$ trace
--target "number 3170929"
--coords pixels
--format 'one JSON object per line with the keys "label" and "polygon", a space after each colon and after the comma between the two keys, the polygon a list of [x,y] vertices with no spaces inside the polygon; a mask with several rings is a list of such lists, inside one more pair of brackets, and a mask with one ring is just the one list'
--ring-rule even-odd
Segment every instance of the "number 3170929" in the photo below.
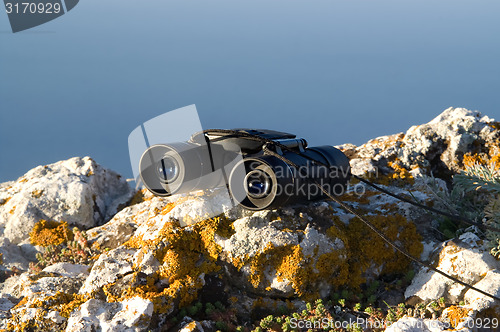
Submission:
{"label": "number 3170929", "polygon": [[5,3],[6,9],[7,14],[15,13],[16,14],[57,14],[61,11],[61,7],[60,3],[38,3],[38,4],[30,2],[24,2],[22,3]]}

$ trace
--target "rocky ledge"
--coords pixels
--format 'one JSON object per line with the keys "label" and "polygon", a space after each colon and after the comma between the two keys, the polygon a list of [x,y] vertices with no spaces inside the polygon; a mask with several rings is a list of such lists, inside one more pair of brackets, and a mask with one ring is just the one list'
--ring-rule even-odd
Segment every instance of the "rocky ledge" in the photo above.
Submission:
{"label": "rocky ledge", "polygon": [[[441,331],[450,328],[473,330],[480,323],[494,327],[494,319],[500,317],[500,303],[415,264],[393,250],[360,221],[333,202],[325,201],[256,212],[236,208],[216,217],[183,227],[183,219],[202,215],[213,206],[223,204],[216,191],[160,198],[146,192],[133,190],[121,176],[100,166],[89,157],[71,159],[33,169],[17,180],[0,185],[0,328],[9,331],[168,331],[296,330],[318,327],[317,322],[329,322],[333,330]],[[339,147],[349,156],[353,173],[371,180],[396,193],[425,204],[490,223],[500,222],[500,203],[494,180],[499,185],[500,124],[478,112],[451,107],[429,123],[410,128],[407,132],[374,139],[361,146],[346,144]],[[355,208],[399,246],[443,271],[500,298],[500,267],[495,240],[499,235],[433,215],[351,180],[350,189],[340,198]],[[474,191],[463,185],[477,170],[491,170],[483,185],[480,174],[473,178]]]}

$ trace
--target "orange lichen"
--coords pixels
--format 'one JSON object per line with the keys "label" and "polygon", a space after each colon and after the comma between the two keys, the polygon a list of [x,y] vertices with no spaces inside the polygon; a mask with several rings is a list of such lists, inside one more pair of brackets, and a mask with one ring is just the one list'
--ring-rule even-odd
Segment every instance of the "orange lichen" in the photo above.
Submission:
{"label": "orange lichen", "polygon": [[[72,312],[81,306],[81,305],[94,296],[90,294],[69,294],[59,291],[56,294],[33,300],[31,297],[26,296],[12,309],[15,313],[7,325],[7,331],[29,331],[34,330],[38,331],[42,330],[44,331],[59,327],[56,323],[46,316],[49,311],[56,311],[63,317],[68,318]],[[36,314],[25,320],[27,308],[33,308],[37,309]]]}
{"label": "orange lichen", "polygon": [[70,294],[59,291],[55,295],[46,297],[44,299],[33,302],[34,307],[39,307],[44,308],[48,310],[54,310],[58,311],[61,316],[67,318],[70,316],[71,312],[80,307],[84,303],[92,297],[90,294]]}
{"label": "orange lichen", "polygon": [[500,154],[498,154],[491,156],[491,157],[486,154],[475,154],[473,155],[469,153],[468,153],[463,156],[463,165],[466,167],[472,167],[475,165],[486,165],[492,167],[497,170],[500,170]]}
{"label": "orange lichen", "polygon": [[145,190],[148,190],[146,189],[141,189],[143,190],[139,190],[135,193],[130,202],[129,205],[130,206],[144,202],[146,200],[145,197]]}
{"label": "orange lichen", "polygon": [[[393,249],[361,221],[356,218],[351,219],[347,225],[341,222],[337,215],[332,218],[334,225],[327,230],[327,234],[333,239],[340,238],[346,246],[349,255],[346,261],[349,269],[348,285],[354,288],[358,287],[365,281],[364,272],[373,264],[383,267],[382,274],[398,273],[402,273],[406,272],[410,262],[406,257],[394,251]],[[414,256],[418,257],[423,249],[420,235],[417,233],[415,225],[399,214],[393,214],[389,215],[363,215],[367,220],[380,230],[392,241],[398,241],[403,248]]]}
{"label": "orange lichen", "polygon": [[[375,183],[383,185],[393,185],[408,184],[413,185],[415,181],[414,177],[408,169],[400,164],[400,163],[396,158],[396,161],[389,161],[387,164],[391,170],[386,174],[382,174],[377,171]],[[363,175],[364,178],[369,178],[374,175],[368,172]],[[411,169],[419,168],[418,166]]]}
{"label": "orange lichen", "polygon": [[55,245],[59,245],[68,241],[73,240],[73,234],[68,228],[68,224],[63,221],[60,222],[52,221],[43,220],[43,219],[36,223],[30,235],[30,240],[31,244],[36,245],[44,246]]}
{"label": "orange lichen", "polygon": [[411,173],[404,167],[397,163],[393,162],[389,162],[388,165],[389,166],[394,170],[394,174],[392,174],[392,179],[397,180],[402,180],[407,182],[410,184],[414,184],[414,179]]}
{"label": "orange lichen", "polygon": [[[146,285],[129,287],[117,295],[112,292],[113,284],[104,287],[104,291],[108,297],[108,301],[120,301],[135,296],[150,299],[153,303],[156,312],[164,313],[171,310],[174,302],[181,307],[188,305],[197,298],[198,291],[204,286],[200,275],[210,273],[215,273],[221,269],[216,263],[222,249],[218,246],[214,240],[215,235],[227,236],[233,232],[232,225],[228,220],[222,217],[217,217],[183,228],[175,221],[166,221],[155,239],[145,241],[138,235],[125,244],[144,251],[151,251],[161,265],[158,271],[148,277]],[[165,285],[163,289],[158,283]],[[141,267],[133,266],[137,270]]]}
{"label": "orange lichen", "polygon": [[498,155],[493,156],[490,161],[491,164],[495,163],[495,169],[500,169],[500,154],[496,154]]}
{"label": "orange lichen", "polygon": [[295,294],[304,299],[312,299],[318,296],[317,291],[317,285],[319,281],[331,280],[332,284],[339,286],[347,282],[347,266],[342,258],[345,254],[343,249],[323,254],[318,257],[316,249],[314,252],[314,257],[305,256],[300,245],[294,245],[276,246],[269,242],[268,244],[262,251],[251,257],[246,256],[244,257],[233,258],[233,263],[239,269],[244,265],[248,265],[250,269],[250,273],[248,277],[249,282],[256,288],[261,287],[271,290],[269,282],[266,278],[265,272],[270,270],[275,272],[278,282],[289,281],[293,289]]}
{"label": "orange lichen", "polygon": [[366,145],[377,145],[380,149],[385,150],[386,150],[393,147],[397,144],[401,148],[404,144],[403,140],[405,136],[405,134],[403,133],[398,133],[400,134],[396,134],[388,136],[384,136],[373,139],[372,139],[365,144]]}
{"label": "orange lichen", "polygon": [[[233,257],[220,257],[222,249],[215,240],[216,237],[229,238],[234,232],[233,222],[224,217],[211,218],[186,227],[181,227],[176,220],[160,217],[164,222],[154,239],[143,239],[142,235],[134,235],[125,245],[140,250],[144,253],[149,252],[160,262],[159,270],[148,276],[145,282],[131,282],[127,285],[108,284],[102,288],[109,302],[120,301],[136,296],[151,300],[157,313],[168,313],[174,308],[188,305],[196,299],[203,285],[202,274],[220,274],[220,259],[231,264],[239,271],[245,266],[249,268],[248,281],[256,288],[271,290],[271,285],[266,273],[275,273],[278,282],[289,282],[295,294],[303,299],[312,299],[317,298],[320,283],[328,282],[335,288],[346,285],[358,287],[364,282],[364,272],[374,263],[384,267],[384,273],[405,272],[409,263],[405,257],[398,256],[366,226],[352,219],[347,226],[337,217],[332,217],[333,225],[326,233],[338,242],[338,238],[345,244],[330,252],[319,254],[319,246],[313,250],[311,257],[306,255],[300,245],[275,246],[270,241],[266,247],[252,256],[247,254]],[[371,222],[385,233],[391,240],[400,242],[409,252],[416,256],[420,254],[422,247],[414,225],[401,216],[366,215]],[[160,219],[155,218],[160,215],[167,215],[177,202],[150,213],[147,224],[155,225]],[[140,255],[133,267],[132,281],[140,279],[141,260]],[[290,232],[299,233],[304,231],[291,222],[282,227]],[[387,209],[393,211],[395,207],[388,204]],[[377,194],[369,192],[368,196]]]}
{"label": "orange lichen", "polygon": [[488,125],[493,128],[499,130],[500,130],[500,122],[489,122]]}
{"label": "orange lichen", "polygon": [[470,155],[472,154],[468,153],[463,156],[463,162],[464,166],[470,167],[475,165],[476,164],[483,164],[487,163],[487,160],[482,156],[478,154]]}
{"label": "orange lichen", "polygon": [[452,306],[447,309],[447,318],[452,327],[455,328],[463,321],[464,321],[464,318],[468,317],[469,313],[471,309],[464,308],[457,306]]}
{"label": "orange lichen", "polygon": [[40,198],[42,195],[44,191],[45,190],[35,190],[31,192],[32,197],[35,198]]}
{"label": "orange lichen", "polygon": [[2,200],[0,200],[0,206],[3,205],[4,205],[12,198],[10,197],[7,198]]}

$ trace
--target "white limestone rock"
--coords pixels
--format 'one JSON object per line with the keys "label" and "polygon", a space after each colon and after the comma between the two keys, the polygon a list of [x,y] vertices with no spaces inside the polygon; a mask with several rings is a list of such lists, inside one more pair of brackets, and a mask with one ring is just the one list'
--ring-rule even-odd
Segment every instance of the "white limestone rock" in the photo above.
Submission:
{"label": "white limestone rock", "polygon": [[[466,305],[474,310],[474,311],[479,312],[483,311],[487,309],[493,309],[497,314],[500,318],[500,303],[491,298],[484,295],[474,290],[470,289],[465,294],[464,298]],[[480,281],[474,285],[477,289],[483,290],[495,296],[500,298],[500,272],[497,268],[496,270],[488,271],[485,277]]]}
{"label": "white limestone rock", "polygon": [[6,237],[14,244],[27,242],[31,231],[35,223],[42,219],[58,221],[62,220],[82,228],[88,228],[108,221],[120,207],[130,200],[134,191],[120,175],[99,165],[89,157],[76,157],[71,159],[44,166],[39,166],[29,171],[15,182],[0,188],[0,198],[4,203],[0,205],[0,234]]}
{"label": "white limestone rock", "polygon": [[472,111],[462,108],[449,108],[427,124],[410,127],[402,141],[404,145],[397,155],[408,166],[417,164],[424,161],[424,159],[428,162],[437,157],[450,169],[455,171],[458,170],[458,163],[465,152],[470,152],[476,149],[472,146],[478,141],[487,140],[489,135],[495,130],[487,124],[493,120],[487,117],[483,117],[479,111]]}
{"label": "white limestone rock", "polygon": [[188,195],[189,199],[184,200],[175,206],[170,213],[170,217],[178,220],[181,226],[191,225],[203,220],[205,220],[224,213],[232,209],[234,205],[232,202],[226,189],[225,188],[220,190],[215,190],[211,192],[200,193],[200,195]]}
{"label": "white limestone rock", "polygon": [[181,332],[204,332],[203,326],[200,322],[196,321],[191,318],[187,316],[182,319],[182,321],[178,324],[179,328],[178,331]]}
{"label": "white limestone rock", "polygon": [[358,175],[369,174],[376,177],[379,173],[387,171],[387,161],[397,161],[417,175],[430,175],[430,171],[437,175],[447,175],[459,171],[464,153],[484,153],[492,155],[500,153],[500,148],[498,143],[500,132],[492,126],[495,120],[482,115],[479,111],[473,111],[462,108],[448,108],[437,117],[428,123],[411,127],[407,132],[375,138],[360,146],[346,144],[338,146],[350,159],[352,173]]}
{"label": "white limestone rock", "polygon": [[235,257],[245,255],[252,257],[257,253],[261,251],[270,243],[276,246],[295,245],[299,243],[297,234],[289,232],[282,232],[272,225],[269,214],[265,212],[257,212],[251,217],[246,217],[236,220],[233,224],[236,233],[227,240],[220,239],[218,242],[222,247],[224,251]]}
{"label": "white limestone rock", "polygon": [[73,276],[69,277],[58,276],[57,274],[42,272],[36,275],[29,275],[28,273],[24,273],[18,280],[16,284],[13,288],[13,295],[20,298],[27,297],[31,299],[41,298],[54,295],[59,291],[69,294],[77,293],[83,283],[85,274],[82,274],[77,277]]}
{"label": "white limestone rock", "polygon": [[[282,230],[285,225],[293,225],[292,217],[281,216],[275,220],[272,215],[277,212],[265,211],[254,212],[251,217],[244,217],[236,220],[233,224],[235,233],[229,238],[216,237],[214,241],[222,247],[221,257],[229,263],[235,259],[251,258],[260,253],[270,246],[277,248],[289,246],[299,246],[304,259],[315,261],[322,255],[334,252],[338,252],[344,249],[344,243],[339,239],[332,240],[307,223],[303,231]],[[264,271],[264,280],[256,287],[249,284],[249,278],[253,273],[250,266],[244,265],[238,272],[233,269],[225,269],[229,279],[238,287],[246,287],[254,293],[266,296],[272,295],[290,297],[294,295],[294,288],[291,280],[281,278],[278,272],[271,266],[261,266]],[[331,290],[331,284],[326,280],[317,280],[317,288],[320,294],[324,296]],[[301,219],[309,220],[309,216],[303,213]],[[343,254],[339,253],[343,259],[348,259]],[[317,269],[313,267],[313,272],[318,273]]]}
{"label": "white limestone rock", "polygon": [[77,310],[73,312],[68,320],[68,324],[65,331],[68,332],[86,331],[117,332],[121,331],[128,332],[134,332],[143,331],[148,327],[153,311],[153,304],[151,301],[138,297],[134,297],[122,302],[110,303],[95,299],[91,299],[86,302]]}
{"label": "white limestone rock", "polygon": [[70,278],[86,278],[89,274],[90,267],[86,265],[80,264],[74,264],[66,262],[61,262],[45,267],[42,271],[46,273],[51,273],[60,276]]}
{"label": "white limestone rock", "polygon": [[[482,244],[478,237],[472,233],[465,233],[457,240],[444,243],[439,253],[437,268],[442,271],[462,281],[472,285],[477,285],[489,274],[493,271],[500,268],[500,262],[496,260]],[[443,276],[426,268],[422,268],[415,277],[410,285],[405,292],[405,298],[416,296],[422,300],[434,300],[444,297],[449,301],[456,302],[462,301],[466,290],[466,287],[454,282]],[[483,284],[482,289],[488,292],[496,290],[490,285],[486,289]]]}
{"label": "white limestone rock", "polygon": [[9,239],[4,237],[0,237],[0,254],[2,254],[2,259],[3,263],[0,266],[0,270],[5,269],[11,269],[14,267],[22,271],[26,271],[29,266],[29,260],[25,252],[23,252],[22,247],[15,244],[11,243]]}
{"label": "white limestone rock", "polygon": [[[14,307],[15,303],[15,300],[10,296],[6,294],[0,294],[0,321],[2,321],[6,319],[10,316],[9,313],[10,309]],[[2,328],[1,324],[0,328]]]}
{"label": "white limestone rock", "polygon": [[133,271],[132,267],[133,257],[136,251],[134,250],[123,247],[119,247],[102,254],[94,264],[89,275],[85,281],[79,292],[80,294],[91,293],[97,291],[103,286],[113,282],[120,277]]}

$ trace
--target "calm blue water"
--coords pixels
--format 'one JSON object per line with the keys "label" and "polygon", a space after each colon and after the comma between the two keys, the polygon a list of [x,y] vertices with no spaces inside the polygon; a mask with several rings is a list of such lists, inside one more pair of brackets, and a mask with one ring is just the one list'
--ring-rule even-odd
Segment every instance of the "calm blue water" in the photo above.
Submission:
{"label": "calm blue water", "polygon": [[311,144],[361,143],[376,136],[404,131],[412,125],[427,122],[451,105],[476,109],[500,119],[500,1],[484,0],[479,2],[450,0],[395,1],[275,0],[152,0],[146,1],[82,0],[74,10],[58,19],[26,32],[11,34],[6,13],[0,12],[0,181],[15,179],[34,166],[77,156],[90,155],[102,164],[131,178],[126,139],[131,130],[144,121],[170,110],[196,103],[204,128],[261,127],[293,132],[308,139]]}

